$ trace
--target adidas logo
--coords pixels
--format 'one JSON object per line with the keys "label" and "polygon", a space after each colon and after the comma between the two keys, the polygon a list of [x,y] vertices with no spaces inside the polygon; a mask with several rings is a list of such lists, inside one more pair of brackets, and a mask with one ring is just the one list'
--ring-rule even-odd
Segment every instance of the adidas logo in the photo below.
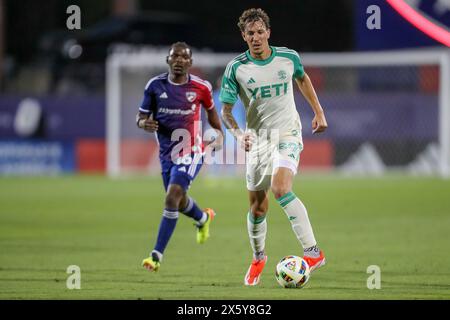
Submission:
{"label": "adidas logo", "polygon": [[291,221],[296,219],[298,217],[294,216],[289,216],[289,220]]}
{"label": "adidas logo", "polygon": [[256,82],[252,77],[248,80],[247,84],[249,84],[256,83]]}
{"label": "adidas logo", "polygon": [[186,168],[184,167],[180,167],[178,170],[178,171],[185,172],[186,172]]}
{"label": "adidas logo", "polygon": [[164,92],[158,97],[165,99],[169,98],[168,97],[166,92]]}

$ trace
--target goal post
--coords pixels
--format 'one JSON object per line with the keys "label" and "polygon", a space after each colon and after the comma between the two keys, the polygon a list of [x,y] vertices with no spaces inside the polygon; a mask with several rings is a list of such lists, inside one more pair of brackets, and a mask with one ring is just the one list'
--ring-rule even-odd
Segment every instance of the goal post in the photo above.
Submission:
{"label": "goal post", "polygon": [[[326,112],[329,128],[326,134],[318,137],[309,133],[313,113],[296,89],[296,101],[302,121],[305,148],[301,155],[300,170],[310,167],[328,172],[338,172],[367,175],[400,172],[406,174],[435,176],[450,179],[450,54],[448,50],[433,49],[342,53],[299,53],[306,71],[310,76]],[[111,53],[106,62],[106,112],[107,174],[114,177],[127,173],[157,173],[158,169],[155,137],[137,129],[134,120],[147,81],[152,77],[167,70],[166,59],[168,48],[150,49]],[[217,82],[227,65],[238,53],[215,53],[194,50],[192,72],[210,81],[217,90]],[[147,145],[151,146],[152,152],[143,153]]]}
{"label": "goal post", "polygon": [[302,55],[304,65],[308,67],[347,67],[351,66],[355,67],[400,66],[423,65],[434,65],[439,66],[439,79],[438,98],[439,108],[438,112],[439,116],[439,139],[438,143],[440,150],[439,173],[442,178],[450,179],[450,53],[447,49],[439,50],[411,50],[364,52],[356,53],[328,53],[306,54]]}

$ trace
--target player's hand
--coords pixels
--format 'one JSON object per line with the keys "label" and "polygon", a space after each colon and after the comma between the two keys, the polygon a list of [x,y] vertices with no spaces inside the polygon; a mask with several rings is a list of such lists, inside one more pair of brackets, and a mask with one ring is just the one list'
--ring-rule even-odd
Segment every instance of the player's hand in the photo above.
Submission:
{"label": "player's hand", "polygon": [[145,120],[141,120],[143,124],[143,127],[142,127],[145,131],[153,133],[153,132],[157,131],[159,127],[158,125],[158,121],[154,120],[150,118],[149,118]]}
{"label": "player's hand", "polygon": [[312,133],[314,134],[324,132],[327,128],[328,127],[327,122],[325,116],[323,112],[322,112],[315,115],[312,121],[312,129],[313,129]]}
{"label": "player's hand", "polygon": [[255,141],[255,137],[253,133],[249,132],[248,132],[238,136],[238,141],[240,141],[241,148],[243,148],[246,152],[251,150],[252,146]]}

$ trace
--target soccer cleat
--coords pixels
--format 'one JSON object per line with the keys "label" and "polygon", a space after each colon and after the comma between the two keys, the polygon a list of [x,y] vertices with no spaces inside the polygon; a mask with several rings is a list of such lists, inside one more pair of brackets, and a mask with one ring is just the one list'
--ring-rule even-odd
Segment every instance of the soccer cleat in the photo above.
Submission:
{"label": "soccer cleat", "polygon": [[160,266],[160,262],[157,256],[157,255],[152,253],[152,255],[148,258],[144,259],[142,263],[143,267],[150,271],[152,271],[157,272]]}
{"label": "soccer cleat", "polygon": [[320,267],[324,265],[325,265],[326,260],[324,256],[324,254],[322,250],[320,250],[320,254],[319,257],[315,258],[308,256],[304,256],[303,258],[308,264],[311,272]]}
{"label": "soccer cleat", "polygon": [[260,260],[253,259],[253,260],[245,276],[244,280],[244,284],[248,286],[254,286],[258,284],[259,283],[261,274],[264,268],[267,261],[267,256],[264,256],[264,259]]}
{"label": "soccer cleat", "polygon": [[210,208],[206,208],[204,211],[208,216],[208,218],[205,223],[201,226],[197,228],[197,243],[199,244],[203,244],[210,237],[209,230],[210,224],[214,218],[215,214],[214,210]]}

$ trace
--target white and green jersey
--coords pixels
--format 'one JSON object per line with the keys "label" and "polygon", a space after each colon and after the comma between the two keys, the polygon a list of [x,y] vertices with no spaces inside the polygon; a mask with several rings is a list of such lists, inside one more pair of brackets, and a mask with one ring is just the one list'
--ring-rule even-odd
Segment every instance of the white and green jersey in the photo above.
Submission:
{"label": "white and green jersey", "polygon": [[301,130],[300,118],[295,105],[292,79],[304,77],[304,70],[299,56],[296,51],[283,47],[271,47],[272,51],[271,56],[263,61],[252,58],[248,50],[235,58],[227,65],[222,81],[220,99],[222,103],[234,104],[239,96],[246,109],[246,116],[247,128],[256,130],[263,129],[280,129],[284,131],[297,129]]}

